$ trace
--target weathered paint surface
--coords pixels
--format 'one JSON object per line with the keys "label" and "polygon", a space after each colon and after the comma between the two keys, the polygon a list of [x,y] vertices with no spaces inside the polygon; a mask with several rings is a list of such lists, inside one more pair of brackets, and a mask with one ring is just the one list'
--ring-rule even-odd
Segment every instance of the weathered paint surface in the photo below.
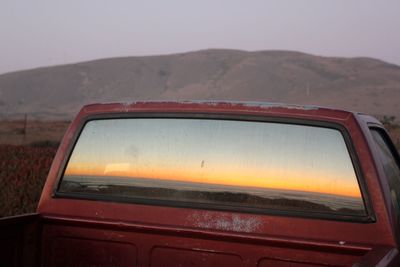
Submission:
{"label": "weathered paint surface", "polygon": [[[359,262],[371,267],[376,263],[380,263],[382,258],[398,258],[394,229],[385,196],[371,151],[371,141],[367,136],[369,119],[355,113],[334,109],[265,103],[213,102],[206,101],[156,102],[137,102],[89,105],[83,108],[69,129],[61,145],[49,174],[39,206],[38,211],[43,219],[41,243],[42,266],[52,266],[49,258],[61,255],[59,259],[64,266],[76,266],[79,260],[78,254],[74,255],[76,261],[68,265],[68,261],[72,261],[70,253],[56,254],[57,238],[64,237],[63,243],[57,245],[65,251],[70,251],[71,244],[81,244],[86,250],[86,258],[94,260],[89,264],[96,265],[99,251],[111,250],[116,257],[122,257],[126,252],[126,259],[135,254],[136,266],[224,266],[224,261],[232,260],[231,266],[273,266],[279,265],[292,266],[322,265],[327,266],[349,266]],[[214,114],[229,114],[233,116],[254,115],[269,118],[294,118],[302,120],[336,123],[348,131],[363,175],[362,180],[366,188],[373,212],[372,217],[377,219],[372,223],[360,223],[298,217],[233,212],[126,203],[60,198],[52,197],[57,184],[57,179],[68,157],[68,151],[74,146],[74,139],[82,124],[91,116],[101,117],[112,114],[134,115],[136,113],[156,114],[165,113]],[[159,262],[151,261],[152,256],[159,257]],[[134,266],[122,261],[119,266]],[[203,264],[198,259],[206,259]],[[78,252],[83,250],[73,248]]]}
{"label": "weathered paint surface", "polygon": [[216,217],[213,213],[205,212],[194,212],[188,216],[188,221],[196,227],[200,228],[220,230],[225,231],[248,232],[258,232],[259,228],[262,223],[257,217],[244,217],[239,214],[224,214],[221,216]]}

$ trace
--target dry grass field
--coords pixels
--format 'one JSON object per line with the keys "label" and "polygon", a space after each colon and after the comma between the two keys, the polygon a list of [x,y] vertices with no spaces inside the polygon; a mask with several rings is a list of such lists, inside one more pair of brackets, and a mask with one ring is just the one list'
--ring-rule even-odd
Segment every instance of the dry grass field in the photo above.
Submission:
{"label": "dry grass field", "polygon": [[0,206],[0,217],[9,216],[26,213],[34,212],[41,194],[42,189],[53,158],[56,151],[56,147],[34,147],[26,146],[0,145]]}
{"label": "dry grass field", "polygon": [[393,130],[388,133],[392,136],[391,137],[395,144],[398,150],[400,151],[400,127],[399,127],[394,130]]}
{"label": "dry grass field", "polygon": [[46,146],[46,145],[54,146],[58,144],[63,136],[70,122],[66,121],[29,121],[20,120],[16,121],[0,121],[0,144],[21,145]]}
{"label": "dry grass field", "polygon": [[35,211],[39,198],[52,161],[60,141],[70,122],[46,121],[29,121],[26,123],[23,121],[0,121],[0,185],[0,217],[16,215]]}

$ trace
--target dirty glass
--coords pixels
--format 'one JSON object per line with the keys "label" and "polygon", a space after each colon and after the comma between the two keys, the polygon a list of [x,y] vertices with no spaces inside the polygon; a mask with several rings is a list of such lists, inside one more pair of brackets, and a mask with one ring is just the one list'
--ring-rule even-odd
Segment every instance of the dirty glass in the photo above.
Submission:
{"label": "dirty glass", "polygon": [[249,208],[263,210],[291,210],[315,213],[330,213],[357,216],[365,216],[365,210],[354,168],[341,132],[335,129],[311,126],[278,123],[212,119],[163,118],[134,118],[121,119],[94,120],[87,123],[76,144],[68,163],[59,188],[60,192],[84,194],[90,196],[122,197],[134,200],[144,200],[149,199],[161,203],[186,203],[228,208]]}
{"label": "dirty glass", "polygon": [[384,135],[383,131],[378,129],[372,128],[371,131],[374,140],[377,147],[378,155],[383,167],[383,169],[386,175],[390,189],[392,203],[397,213],[398,219],[398,224],[400,221],[400,169],[397,162],[395,157],[389,147],[387,139],[388,137]]}

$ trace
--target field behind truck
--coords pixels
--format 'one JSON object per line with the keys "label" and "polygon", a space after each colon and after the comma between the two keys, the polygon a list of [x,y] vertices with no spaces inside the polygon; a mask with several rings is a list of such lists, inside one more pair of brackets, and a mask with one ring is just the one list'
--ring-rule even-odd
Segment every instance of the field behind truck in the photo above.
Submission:
{"label": "field behind truck", "polygon": [[56,147],[34,147],[26,146],[4,145],[0,145],[0,217],[9,216],[26,213],[34,212],[36,208],[47,174],[56,151]]}
{"label": "field behind truck", "polygon": [[6,120],[0,121],[0,144],[18,145],[41,146],[57,146],[66,130],[70,122],[68,121],[51,121],[47,120],[45,121],[24,119],[22,118],[19,120]]}
{"label": "field behind truck", "polygon": [[59,143],[63,135],[69,124],[69,121],[32,121],[18,120],[16,121],[0,121],[0,217],[16,215],[35,211],[46,178]]}

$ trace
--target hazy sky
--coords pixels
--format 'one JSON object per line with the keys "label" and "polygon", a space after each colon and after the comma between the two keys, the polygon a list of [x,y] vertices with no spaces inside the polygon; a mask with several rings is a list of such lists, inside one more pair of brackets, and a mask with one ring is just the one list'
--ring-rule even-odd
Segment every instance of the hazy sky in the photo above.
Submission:
{"label": "hazy sky", "polygon": [[400,65],[400,0],[277,0],[273,1],[263,0],[203,0],[199,1],[181,0],[155,1],[111,0],[0,0],[0,73],[29,68],[75,62],[108,57],[161,54],[181,52],[211,48],[228,48],[248,50],[267,50],[272,49],[301,51],[318,55],[351,57],[358,56],[374,57]]}

